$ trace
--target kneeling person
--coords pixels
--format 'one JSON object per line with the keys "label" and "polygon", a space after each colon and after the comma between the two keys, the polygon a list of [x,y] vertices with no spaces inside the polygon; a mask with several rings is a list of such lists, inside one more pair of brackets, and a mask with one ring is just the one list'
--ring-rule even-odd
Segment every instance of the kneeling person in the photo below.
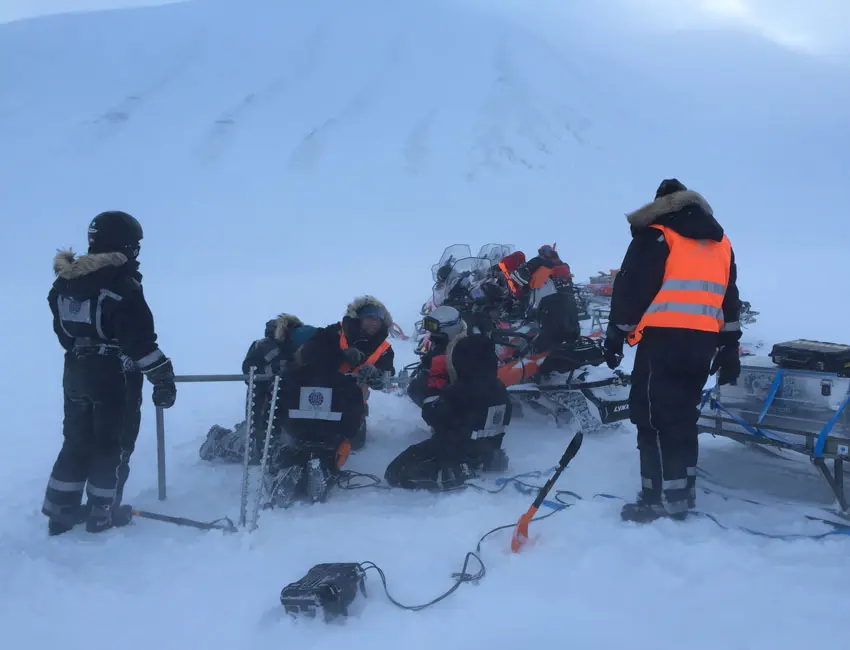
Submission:
{"label": "kneeling person", "polygon": [[288,507],[296,498],[306,496],[310,502],[324,502],[332,486],[337,482],[340,470],[351,449],[351,439],[356,435],[364,417],[365,406],[360,385],[354,376],[335,371],[327,372],[325,360],[313,358],[305,359],[300,350],[296,355],[293,367],[284,372],[280,386],[273,429],[276,438],[264,479],[266,493],[269,498],[268,507]]}
{"label": "kneeling person", "polygon": [[472,334],[459,340],[447,360],[454,381],[437,395],[427,398],[422,407],[422,417],[433,430],[432,437],[408,448],[391,462],[385,473],[385,479],[392,486],[412,489],[447,490],[459,487],[477,471],[505,471],[509,459],[501,448],[506,428],[511,421],[512,407],[507,390],[497,376],[498,362],[494,344],[486,335]]}
{"label": "kneeling person", "polygon": [[447,359],[457,342],[467,335],[467,325],[455,308],[448,306],[440,306],[423,319],[423,327],[429,332],[431,347],[423,357],[414,372],[407,390],[408,395],[420,409],[428,397],[436,395],[450,383],[451,379],[448,370]]}
{"label": "kneeling person", "polygon": [[[305,324],[295,315],[283,313],[276,318],[266,322],[264,338],[253,341],[242,364],[242,375],[248,375],[251,368],[255,367],[257,373],[265,376],[280,374],[292,361],[297,350],[313,336],[317,328]],[[242,462],[248,435],[248,420],[243,420],[230,429],[217,424],[212,426],[199,449],[201,459],[207,461]],[[272,379],[261,380],[257,379],[255,383],[252,410],[250,465],[257,465],[260,459],[270,403]]]}

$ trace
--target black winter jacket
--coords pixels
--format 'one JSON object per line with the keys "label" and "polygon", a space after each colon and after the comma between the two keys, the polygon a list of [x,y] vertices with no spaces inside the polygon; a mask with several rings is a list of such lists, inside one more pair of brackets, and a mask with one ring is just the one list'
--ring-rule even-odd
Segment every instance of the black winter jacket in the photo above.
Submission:
{"label": "black winter jacket", "polygon": [[[385,325],[374,337],[368,337],[361,331],[358,319],[345,316],[341,323],[332,324],[319,329],[311,339],[299,349],[296,358],[300,364],[313,366],[320,365],[324,368],[325,372],[336,372],[345,361],[340,344],[340,334],[343,327],[349,345],[358,348],[368,358],[388,336],[388,329]],[[378,369],[385,372],[389,371],[391,375],[395,374],[393,348],[389,347],[377,361],[375,365]]]}
{"label": "black winter jacket", "polygon": [[[666,195],[627,215],[632,235],[632,240],[614,282],[609,323],[608,336],[623,337],[635,328],[660,289],[663,281],[669,248],[662,231],[648,226],[655,224],[670,228],[682,236],[692,239],[705,239],[720,242],[725,232],[713,215],[712,208],[700,194],[690,189]],[[733,250],[728,287],[723,301],[724,327],[719,338],[712,333],[686,330],[688,336],[716,339],[717,346],[737,343],[740,338],[740,302],[737,284],[737,269]],[[653,328],[646,328],[645,334],[651,338]]]}
{"label": "black winter jacket", "polygon": [[504,406],[503,428],[511,422],[512,407],[507,390],[497,376],[498,363],[493,342],[483,334],[473,334],[460,339],[451,352],[449,362],[450,372],[453,376],[452,383],[437,395],[427,398],[422,407],[422,418],[432,429],[443,463],[463,462],[467,458],[479,456],[484,448],[500,448],[504,433],[481,437],[480,433],[490,428],[488,413],[490,407]]}
{"label": "black winter jacket", "polygon": [[153,316],[144,296],[138,262],[129,260],[121,253],[88,254],[77,257],[72,251],[61,251],[54,257],[54,271],[57,277],[48,295],[48,303],[53,316],[53,328],[61,346],[68,352],[79,346],[105,345],[118,348],[123,355],[133,361],[137,370],[146,371],[166,359],[158,345]]}

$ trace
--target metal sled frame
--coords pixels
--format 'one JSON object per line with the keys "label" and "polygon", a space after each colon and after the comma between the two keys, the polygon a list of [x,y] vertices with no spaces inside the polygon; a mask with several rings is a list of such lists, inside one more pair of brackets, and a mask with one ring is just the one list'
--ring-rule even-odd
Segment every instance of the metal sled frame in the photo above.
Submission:
{"label": "metal sled frame", "polygon": [[[157,468],[158,498],[161,502],[166,500],[166,470],[165,447],[165,425],[164,410],[160,407],[156,407],[156,414]],[[220,382],[245,382],[249,380],[249,375],[233,374],[231,375],[177,375],[174,379],[175,383],[197,383]],[[272,381],[276,375],[268,374],[255,374],[252,378],[256,381]]]}
{"label": "metal sled frame", "polygon": [[[699,432],[725,437],[746,444],[758,444],[790,450],[807,456],[822,474],[834,494],[842,513],[847,513],[849,509],[844,486],[844,460],[850,459],[850,443],[847,439],[833,437],[829,435],[850,400],[850,395],[846,398],[833,416],[818,433],[807,432],[780,427],[765,428],[747,421],[726,409],[719,401],[712,389],[704,391],[698,427]],[[805,438],[804,442],[796,443],[780,438],[777,434],[789,434]],[[827,464],[827,460],[832,460],[832,471]],[[707,413],[705,408],[708,404],[711,414]]]}
{"label": "metal sled frame", "polygon": [[[165,436],[165,423],[164,410],[160,407],[156,407],[156,414],[157,468],[158,499],[163,502],[167,497],[166,481]],[[174,377],[175,383],[199,383],[222,382],[248,382],[251,376],[240,374],[210,374],[208,375],[178,375]],[[253,374],[253,381],[273,381],[276,375],[272,374]],[[387,391],[393,387],[394,382],[390,382],[386,372],[385,381]]]}

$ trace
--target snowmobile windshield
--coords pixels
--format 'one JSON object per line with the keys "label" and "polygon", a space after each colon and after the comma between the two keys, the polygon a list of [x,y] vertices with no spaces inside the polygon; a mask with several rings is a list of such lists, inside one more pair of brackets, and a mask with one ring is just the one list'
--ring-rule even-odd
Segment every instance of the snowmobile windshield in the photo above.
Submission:
{"label": "snowmobile windshield", "polygon": [[[461,259],[468,258],[472,256],[471,250],[469,246],[465,244],[458,244],[447,247],[444,251],[437,264],[432,266],[432,278],[435,283],[445,279],[445,275],[449,272],[453,264]],[[441,269],[445,269],[441,275]]]}
{"label": "snowmobile windshield", "polygon": [[435,307],[445,304],[452,305],[463,305],[471,301],[470,291],[488,276],[491,265],[488,259],[477,257],[467,257],[454,263],[444,282],[434,284],[433,294]]}
{"label": "snowmobile windshield", "polygon": [[497,264],[505,257],[513,253],[515,249],[513,245],[490,243],[492,244],[485,244],[479,251],[477,257],[489,260],[491,266]]}

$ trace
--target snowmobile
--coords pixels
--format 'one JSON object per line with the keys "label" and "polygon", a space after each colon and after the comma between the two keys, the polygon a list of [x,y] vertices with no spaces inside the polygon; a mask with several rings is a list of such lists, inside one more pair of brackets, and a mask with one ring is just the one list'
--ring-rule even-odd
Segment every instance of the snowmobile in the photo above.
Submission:
{"label": "snowmobile", "polygon": [[753,310],[750,301],[741,301],[740,320],[741,325],[748,325],[756,322],[760,312]]}
{"label": "snowmobile", "polygon": [[506,385],[520,417],[524,416],[524,408],[552,417],[557,424],[577,420],[582,430],[587,433],[613,428],[621,421],[629,418],[628,388],[630,384],[630,377],[619,370],[611,371],[604,364],[604,354],[600,341],[583,336],[573,341],[566,341],[551,349],[537,350],[534,345],[540,332],[537,326],[525,325],[517,329],[499,328],[492,336],[497,343],[497,352],[500,362],[498,377]]}
{"label": "snowmobile", "polygon": [[[492,269],[506,256],[515,251],[512,245],[491,243],[482,246],[474,257],[470,248],[467,244],[458,244],[447,247],[436,264],[432,265],[431,270],[433,284],[431,297],[424,302],[420,311],[420,316],[426,316],[437,307],[446,304],[457,308],[466,318],[472,316],[476,305],[481,306],[483,301],[471,299],[470,283],[479,285],[493,275]],[[422,327],[422,320],[416,322],[414,327],[417,344],[416,353],[421,356],[427,353],[429,344],[427,333]],[[455,269],[455,265],[462,260],[462,264]],[[450,280],[448,276],[454,272]],[[452,287],[447,287],[450,282]]]}
{"label": "snowmobile", "polygon": [[[552,345],[551,337],[546,337],[540,323],[517,317],[512,307],[503,300],[495,300],[485,287],[495,281],[490,260],[479,256],[455,260],[446,271],[444,267],[434,286],[432,303],[436,306],[448,305],[457,309],[467,323],[468,331],[487,333],[495,341],[499,363],[499,377],[507,387],[517,409],[517,415],[522,417],[524,407],[551,417],[559,424],[565,420],[577,419],[585,433],[613,427],[629,417],[628,396],[629,377],[620,371],[612,372],[604,365],[604,356],[600,341],[580,336]],[[429,347],[428,333],[422,328],[417,353],[424,355]],[[402,372],[409,373],[417,364],[412,364]]]}

